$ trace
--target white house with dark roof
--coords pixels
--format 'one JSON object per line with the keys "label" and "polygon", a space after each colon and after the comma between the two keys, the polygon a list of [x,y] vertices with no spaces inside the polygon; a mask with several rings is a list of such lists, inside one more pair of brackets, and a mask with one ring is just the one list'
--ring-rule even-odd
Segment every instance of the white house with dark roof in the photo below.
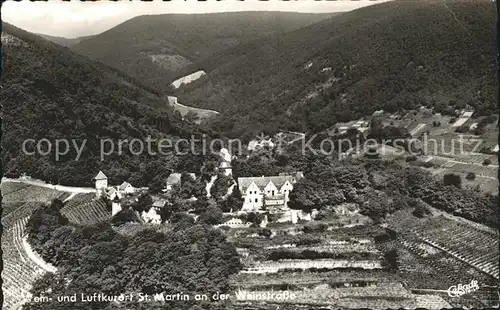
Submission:
{"label": "white house with dark roof", "polygon": [[238,178],[238,186],[244,200],[242,211],[260,211],[264,206],[277,208],[279,209],[286,208],[289,200],[289,193],[293,190],[293,186],[297,181],[297,175],[302,175],[300,172],[295,175],[263,176],[261,177],[246,177]]}
{"label": "white house with dark roof", "polygon": [[119,191],[125,194],[131,194],[135,192],[135,190],[133,186],[129,183],[125,181],[120,185],[119,190]]}
{"label": "white house with dark roof", "polygon": [[116,188],[118,187],[108,187],[103,193],[107,196],[108,200],[112,201],[116,199],[120,199],[123,198],[124,195]]}

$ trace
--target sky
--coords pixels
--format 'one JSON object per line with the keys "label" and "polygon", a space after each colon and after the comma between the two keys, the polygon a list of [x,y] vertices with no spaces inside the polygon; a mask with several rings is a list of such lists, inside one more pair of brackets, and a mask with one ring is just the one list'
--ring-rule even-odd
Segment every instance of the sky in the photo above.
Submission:
{"label": "sky", "polygon": [[149,14],[186,13],[202,13],[248,11],[287,11],[317,13],[337,12],[348,11],[369,5],[387,1],[388,0],[360,0],[356,1],[344,0],[331,1],[297,0],[288,1],[274,0],[267,1],[249,0],[244,1],[230,0],[198,2],[194,0],[174,0],[170,2],[156,1],[151,2],[131,1],[120,1],[116,2],[106,1],[87,2],[75,1],[63,2],[59,0],[39,1],[34,2],[28,1],[16,1],[8,0],[3,3],[1,15],[3,21],[10,23],[18,27],[31,32],[71,38],[101,33],[135,16]]}

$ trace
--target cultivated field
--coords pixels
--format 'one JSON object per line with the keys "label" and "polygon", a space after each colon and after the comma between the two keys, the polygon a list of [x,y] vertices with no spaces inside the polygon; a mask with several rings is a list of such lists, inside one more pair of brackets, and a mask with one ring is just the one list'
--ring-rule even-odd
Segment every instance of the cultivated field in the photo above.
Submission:
{"label": "cultivated field", "polygon": [[[397,241],[402,247],[400,251],[401,276],[405,278],[411,290],[438,290],[454,306],[466,305],[472,307],[479,307],[492,306],[498,304],[498,262],[499,258],[498,243],[498,234],[492,229],[479,224],[470,222],[432,209],[435,214],[427,218],[421,219],[412,216],[409,210],[399,211],[389,217],[388,222],[390,228],[397,231],[398,237]],[[472,280],[477,280],[480,286],[480,290],[458,299],[447,297],[446,289],[453,285],[468,283]]]}
{"label": "cultivated field", "polygon": [[67,202],[65,206],[61,209],[61,213],[67,217],[69,221],[76,224],[85,225],[89,225],[108,220],[111,216],[111,212],[104,201],[95,199],[95,194],[90,193],[88,194],[78,194],[72,199]]}
{"label": "cultivated field", "polygon": [[[267,238],[254,233],[252,229],[237,229],[237,233],[229,231],[230,240],[238,246],[238,252],[245,267],[241,273],[231,278],[231,285],[235,291],[242,293],[293,292],[297,297],[293,300],[281,300],[269,299],[259,303],[240,299],[237,304],[244,308],[258,305],[259,309],[276,309],[277,304],[285,310],[288,304],[298,308],[319,309],[328,305],[337,308],[363,308],[380,309],[405,307],[410,308],[426,307],[432,309],[452,307],[443,297],[435,294],[414,294],[407,286],[405,280],[398,273],[385,269],[383,259],[384,246],[374,241],[374,236],[385,231],[382,227],[371,225],[362,225],[347,227],[339,227],[334,223],[330,223],[331,229],[321,232],[302,232],[302,225],[283,224],[270,226],[274,237]],[[275,259],[281,257],[295,256],[301,254],[302,259]],[[268,260],[272,256],[275,260]]]}
{"label": "cultivated field", "polygon": [[[445,174],[453,173],[461,176],[463,185],[472,188],[478,186],[485,192],[494,194],[498,194],[499,183],[498,182],[498,159],[496,155],[480,154],[471,154],[469,155],[455,156],[451,158],[443,156],[427,155],[429,156],[422,157],[422,161],[429,162],[435,165],[431,168],[425,168],[437,178],[442,180]],[[476,176],[474,180],[467,180],[466,177],[468,173],[472,173]],[[483,165],[483,161],[487,159],[491,160],[491,164],[487,165]]]}
{"label": "cultivated field", "polygon": [[63,200],[69,199],[62,211],[74,222],[82,224],[95,222],[96,217],[109,218],[112,212],[107,212],[105,204],[100,201],[93,201],[95,193],[83,194],[73,194],[69,192],[59,191],[53,188],[18,182],[6,182],[1,184],[4,211],[1,218],[3,227],[2,244],[4,267],[2,274],[3,283],[4,301],[3,309],[10,310],[16,310],[31,297],[29,292],[34,281],[50,269],[40,258],[22,242],[25,236],[25,227],[32,212],[42,204],[48,204],[56,198]]}
{"label": "cultivated field", "polygon": [[44,274],[45,270],[36,264],[27,254],[22,241],[24,234],[24,229],[28,219],[29,218],[25,217],[12,222],[9,227],[4,228],[2,239],[2,244],[4,267],[2,274],[3,284],[4,302],[3,309],[9,310],[12,309],[14,310],[31,298],[30,290],[35,279]]}

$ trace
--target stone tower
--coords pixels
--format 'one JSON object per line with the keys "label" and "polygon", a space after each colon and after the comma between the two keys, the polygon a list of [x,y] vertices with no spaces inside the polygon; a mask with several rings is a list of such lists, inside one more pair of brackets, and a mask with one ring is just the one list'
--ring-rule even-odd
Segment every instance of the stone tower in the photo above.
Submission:
{"label": "stone tower", "polygon": [[108,179],[105,174],[101,171],[99,171],[99,173],[94,177],[96,192],[96,197],[101,197],[102,195],[106,190],[108,186]]}
{"label": "stone tower", "polygon": [[219,154],[221,163],[220,161],[219,171],[220,170],[226,176],[231,176],[232,174],[231,161],[231,155],[227,149],[226,148],[222,148]]}

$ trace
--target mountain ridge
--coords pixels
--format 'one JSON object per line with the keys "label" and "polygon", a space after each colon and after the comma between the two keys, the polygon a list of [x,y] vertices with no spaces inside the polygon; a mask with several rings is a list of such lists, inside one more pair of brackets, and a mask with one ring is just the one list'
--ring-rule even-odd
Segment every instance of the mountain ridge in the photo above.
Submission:
{"label": "mountain ridge", "polygon": [[180,100],[195,106],[220,111],[221,117],[214,126],[224,132],[238,132],[266,127],[315,132],[325,129],[339,121],[349,121],[369,114],[378,109],[393,111],[403,108],[410,109],[420,105],[435,106],[453,103],[470,104],[482,115],[495,113],[494,90],[494,62],[495,46],[494,33],[495,15],[494,4],[488,1],[462,2],[458,1],[442,3],[431,1],[394,1],[374,5],[344,13],[340,15],[288,33],[254,42],[246,49],[240,46],[220,52],[213,58],[197,64],[207,71],[207,75],[180,88],[176,93]]}
{"label": "mountain ridge", "polygon": [[108,64],[140,79],[145,83],[167,92],[172,89],[168,86],[176,77],[182,76],[177,72],[201,58],[207,57],[216,52],[232,46],[271,34],[282,33],[311,24],[335,14],[331,13],[256,12],[228,12],[204,14],[175,14],[143,15],[132,18],[100,34],[72,46],[73,50],[92,59]]}

